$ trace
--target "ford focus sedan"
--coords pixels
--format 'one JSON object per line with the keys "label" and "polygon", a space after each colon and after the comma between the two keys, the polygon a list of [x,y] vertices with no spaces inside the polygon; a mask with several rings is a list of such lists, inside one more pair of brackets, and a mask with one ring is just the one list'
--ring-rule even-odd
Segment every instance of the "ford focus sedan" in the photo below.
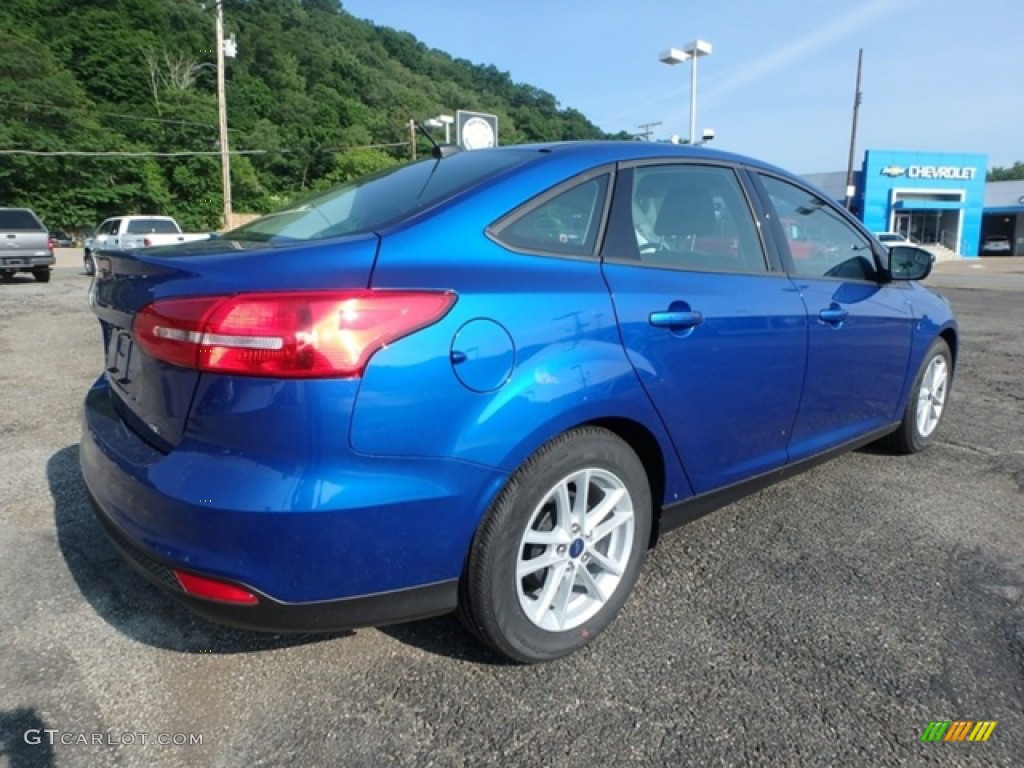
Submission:
{"label": "ford focus sedan", "polygon": [[[843,452],[883,438],[898,453],[915,453],[934,440],[946,408],[958,347],[958,327],[947,303],[917,283],[931,270],[931,254],[910,246],[884,247],[822,193],[782,170],[745,158],[701,148],[627,142],[531,145],[448,153],[356,180],[206,242],[135,252],[97,252],[90,302],[102,328],[104,370],[85,398],[81,466],[98,518],[124,557],[164,591],[206,617],[238,626],[280,632],[371,626],[453,612],[481,641],[514,660],[534,663],[567,655],[593,639],[614,619],[635,584],[646,553],[661,535],[691,518]],[[822,245],[794,259],[793,231]]]}

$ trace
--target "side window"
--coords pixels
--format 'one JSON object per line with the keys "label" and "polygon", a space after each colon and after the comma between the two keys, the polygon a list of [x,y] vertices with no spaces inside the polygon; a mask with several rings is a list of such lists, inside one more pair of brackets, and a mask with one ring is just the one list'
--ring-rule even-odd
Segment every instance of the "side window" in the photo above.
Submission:
{"label": "side window", "polygon": [[777,215],[792,259],[795,274],[808,277],[831,277],[845,279],[875,280],[877,273],[869,240],[848,223],[830,203],[811,193],[788,182],[769,176],[761,176]]}
{"label": "side window", "polygon": [[522,213],[514,213],[495,226],[492,233],[498,241],[514,249],[572,256],[584,256],[593,253],[597,237],[608,184],[608,175],[606,174],[580,183],[538,204],[528,204]]}
{"label": "side window", "polygon": [[728,272],[763,273],[767,271],[763,250],[752,213],[735,173],[729,168],[679,164],[637,167],[633,174],[631,214],[637,253],[642,264],[681,269]]}

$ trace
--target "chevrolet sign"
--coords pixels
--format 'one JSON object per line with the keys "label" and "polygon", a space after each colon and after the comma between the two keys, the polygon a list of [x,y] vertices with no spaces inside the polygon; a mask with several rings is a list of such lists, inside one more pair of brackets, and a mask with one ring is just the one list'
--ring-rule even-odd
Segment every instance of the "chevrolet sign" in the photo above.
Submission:
{"label": "chevrolet sign", "polygon": [[910,166],[907,170],[907,176],[910,178],[933,179],[970,180],[974,180],[976,173],[976,169],[972,167],[938,166]]}
{"label": "chevrolet sign", "polygon": [[906,168],[898,166],[886,166],[881,169],[880,174],[890,177],[908,176],[908,178],[923,179],[972,180],[976,177],[977,168],[971,167],[911,165]]}

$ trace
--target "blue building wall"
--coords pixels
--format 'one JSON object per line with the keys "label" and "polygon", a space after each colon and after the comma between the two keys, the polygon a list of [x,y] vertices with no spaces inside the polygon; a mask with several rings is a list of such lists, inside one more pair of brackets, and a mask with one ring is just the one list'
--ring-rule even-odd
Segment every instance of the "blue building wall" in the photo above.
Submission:
{"label": "blue building wall", "polygon": [[[983,154],[937,153],[877,150],[868,150],[865,155],[859,188],[859,206],[862,220],[871,231],[884,231],[890,229],[894,213],[915,211],[919,213],[958,210],[961,222],[958,252],[965,257],[977,257],[984,205],[987,156]],[[963,202],[952,202],[948,200],[908,200],[894,204],[894,190],[946,193],[963,192]]]}

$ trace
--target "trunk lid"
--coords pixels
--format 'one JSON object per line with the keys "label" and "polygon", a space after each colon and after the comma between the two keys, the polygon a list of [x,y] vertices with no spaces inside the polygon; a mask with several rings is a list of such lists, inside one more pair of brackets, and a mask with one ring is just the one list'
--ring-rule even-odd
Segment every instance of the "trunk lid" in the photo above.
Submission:
{"label": "trunk lid", "polygon": [[318,290],[368,287],[378,245],[378,237],[367,235],[298,246],[277,246],[217,239],[143,251],[96,251],[96,271],[90,293],[90,305],[100,321],[103,335],[105,376],[110,385],[114,404],[126,424],[150,444],[166,453],[181,441],[201,372],[154,360],[136,341],[132,328],[135,315],[154,300],[280,290]]}

